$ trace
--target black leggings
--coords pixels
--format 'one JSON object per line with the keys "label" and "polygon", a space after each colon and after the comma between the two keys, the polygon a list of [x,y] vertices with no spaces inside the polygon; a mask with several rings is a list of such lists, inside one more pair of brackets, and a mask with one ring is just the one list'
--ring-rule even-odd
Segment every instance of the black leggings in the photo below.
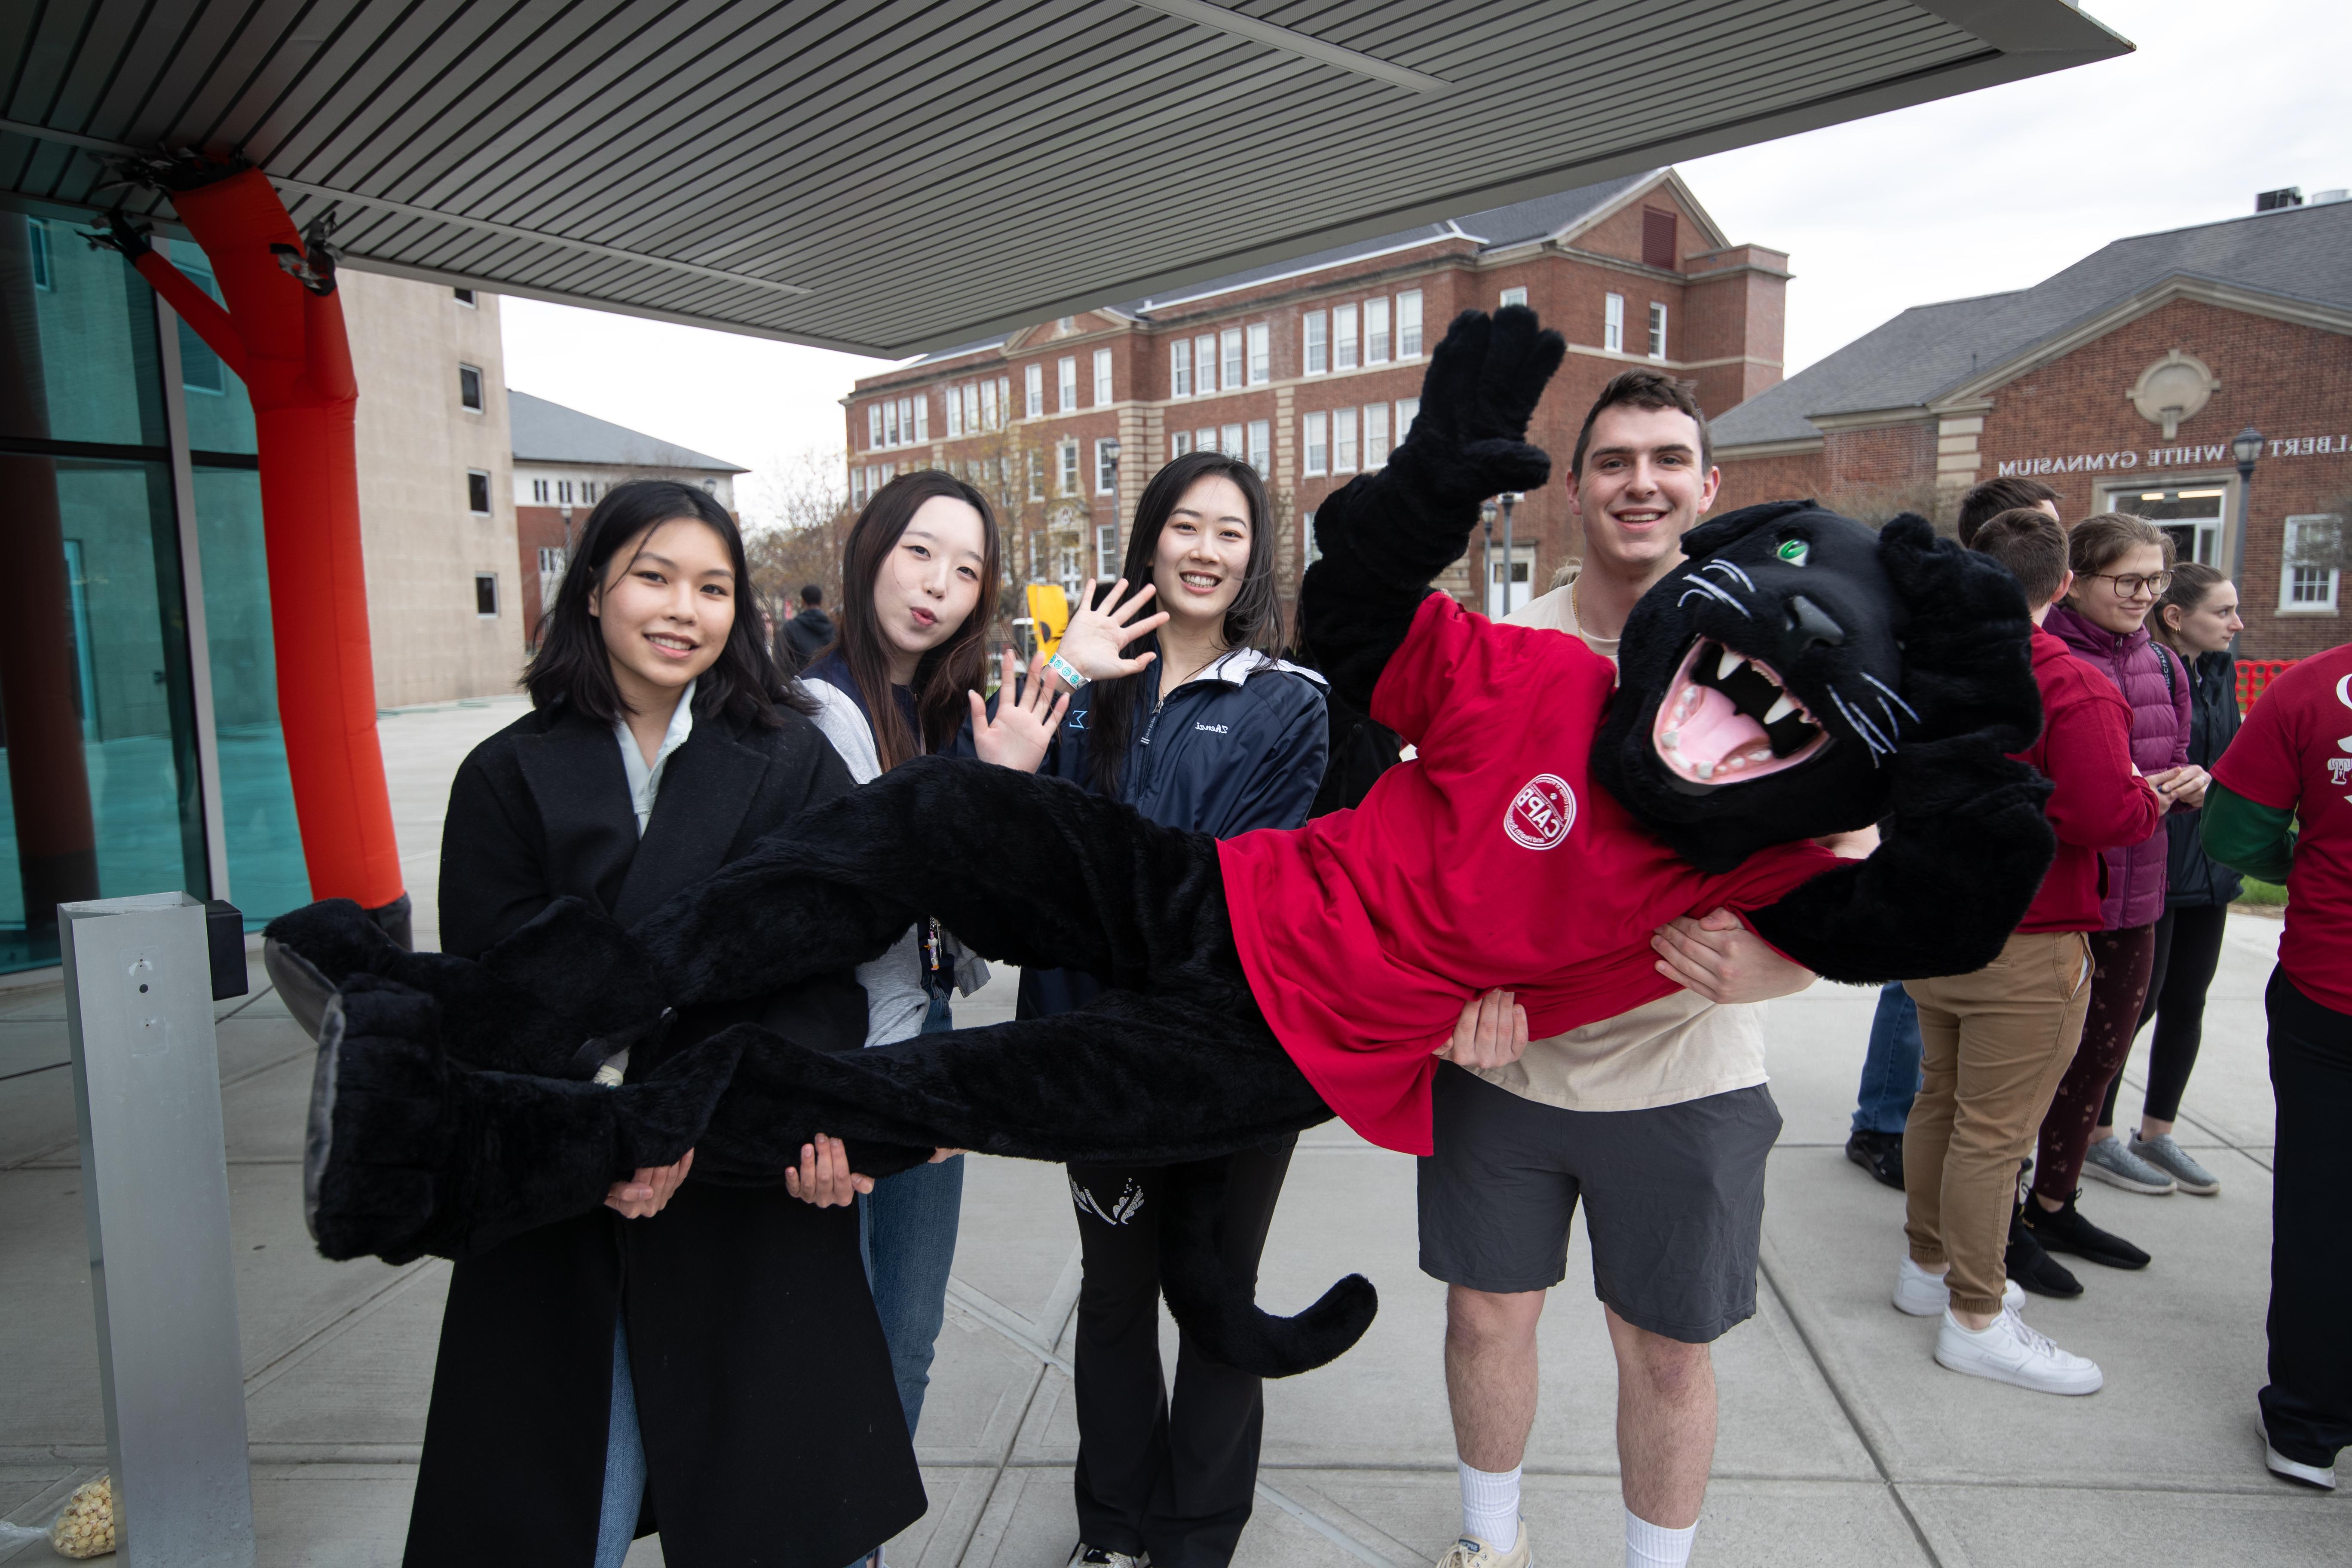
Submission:
{"label": "black leggings", "polygon": [[[2154,964],[2147,994],[2137,1025],[2142,1029],[2155,1017],[2143,1116],[2161,1121],[2174,1121],[2200,1050],[2206,993],[2215,973],[2226,927],[2227,905],[2194,905],[2168,908],[2155,926]],[[2107,1089],[2099,1125],[2114,1125],[2122,1079],[2119,1071]]]}

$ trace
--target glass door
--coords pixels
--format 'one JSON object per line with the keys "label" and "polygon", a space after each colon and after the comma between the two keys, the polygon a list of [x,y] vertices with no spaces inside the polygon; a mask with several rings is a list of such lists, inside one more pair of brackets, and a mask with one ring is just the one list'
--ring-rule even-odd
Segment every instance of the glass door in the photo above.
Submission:
{"label": "glass door", "polygon": [[2172,489],[2124,489],[2107,492],[2108,510],[2136,513],[2159,524],[2173,539],[2176,561],[2218,565],[2221,523],[2229,489],[2225,482]]}

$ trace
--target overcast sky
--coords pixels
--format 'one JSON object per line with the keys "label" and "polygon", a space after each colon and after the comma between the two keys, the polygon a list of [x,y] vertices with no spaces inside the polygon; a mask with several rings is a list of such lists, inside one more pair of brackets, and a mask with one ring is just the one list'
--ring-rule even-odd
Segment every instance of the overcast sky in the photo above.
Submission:
{"label": "overcast sky", "polygon": [[[2243,216],[2262,189],[2352,187],[2344,63],[2352,57],[2352,7],[2326,0],[2090,0],[2083,8],[2139,46],[2129,57],[1682,164],[1685,180],[1735,242],[1765,244],[1791,253],[1786,362],[1791,374],[1912,304],[2025,287],[2118,237]],[[502,302],[509,385],[760,470],[793,450],[842,447],[841,395],[885,362],[510,298]],[[755,489],[744,498],[751,521],[761,520]]]}

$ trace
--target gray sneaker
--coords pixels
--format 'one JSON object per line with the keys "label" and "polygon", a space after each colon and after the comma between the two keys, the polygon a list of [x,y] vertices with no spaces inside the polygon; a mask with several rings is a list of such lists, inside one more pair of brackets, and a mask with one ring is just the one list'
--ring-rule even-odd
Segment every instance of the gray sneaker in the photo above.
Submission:
{"label": "gray sneaker", "polygon": [[2179,1147],[2169,1132],[2152,1139],[2142,1139],[2135,1132],[2127,1154],[2171,1176],[2179,1191],[2198,1195],[2218,1194],[2221,1184],[2205,1167]]}
{"label": "gray sneaker", "polygon": [[2091,1144],[2086,1153],[2083,1174],[2125,1190],[2152,1195],[2170,1194],[2176,1188],[2175,1177],[2127,1151],[2119,1139],[2112,1135]]}

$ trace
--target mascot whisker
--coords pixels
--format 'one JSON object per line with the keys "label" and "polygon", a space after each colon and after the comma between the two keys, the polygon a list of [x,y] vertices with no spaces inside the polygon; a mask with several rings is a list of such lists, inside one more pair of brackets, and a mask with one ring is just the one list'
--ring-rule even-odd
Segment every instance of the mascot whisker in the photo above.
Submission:
{"label": "mascot whisker", "polygon": [[[2023,599],[2007,573],[1903,517],[1876,532],[1802,501],[1745,509],[1691,531],[1684,562],[1635,605],[1621,646],[1622,676],[1572,637],[1490,624],[1430,587],[1464,553],[1484,497],[1542,485],[1550,461],[1524,434],[1564,346],[1523,307],[1459,317],[1431,359],[1419,418],[1389,463],[1324,501],[1300,617],[1335,690],[1418,747],[1353,810],[1223,841],[1165,827],[1064,782],[940,756],[918,759],[800,816],[625,931],[575,901],[559,900],[477,963],[399,951],[350,905],[314,904],[269,928],[271,959],[322,1016],[306,1185],[313,1234],[329,1257],[458,1255],[596,1205],[615,1176],[696,1151],[695,1179],[774,1184],[819,1131],[847,1139],[856,1169],[886,1175],[945,1145],[1034,1160],[1131,1164],[1205,1161],[1339,1116],[1378,1145],[1425,1154],[1436,1058],[1465,999],[1498,985],[1517,990],[1538,1037],[1618,1015],[1674,989],[1652,966],[1648,934],[1669,918],[1730,907],[1780,950],[1835,980],[1861,982],[1968,972],[1990,961],[2023,913],[2053,852],[2038,775],[2013,760],[2040,727]],[[676,1012],[750,999],[877,957],[919,916],[935,917],[986,958],[1090,972],[1108,988],[1080,1011],[830,1054],[745,1022],[686,1043]],[[1210,1355],[1266,1376],[1322,1365],[1361,1336],[1376,1307],[1370,1284],[1351,1275],[1297,1317],[1274,1318],[1217,1261],[1213,1192],[1171,1194],[1162,1266],[1171,1310]],[[1891,817],[1884,845],[1865,861],[1840,861],[1809,841]],[[612,1090],[587,1081],[613,1041],[631,1043],[628,1082]]]}

